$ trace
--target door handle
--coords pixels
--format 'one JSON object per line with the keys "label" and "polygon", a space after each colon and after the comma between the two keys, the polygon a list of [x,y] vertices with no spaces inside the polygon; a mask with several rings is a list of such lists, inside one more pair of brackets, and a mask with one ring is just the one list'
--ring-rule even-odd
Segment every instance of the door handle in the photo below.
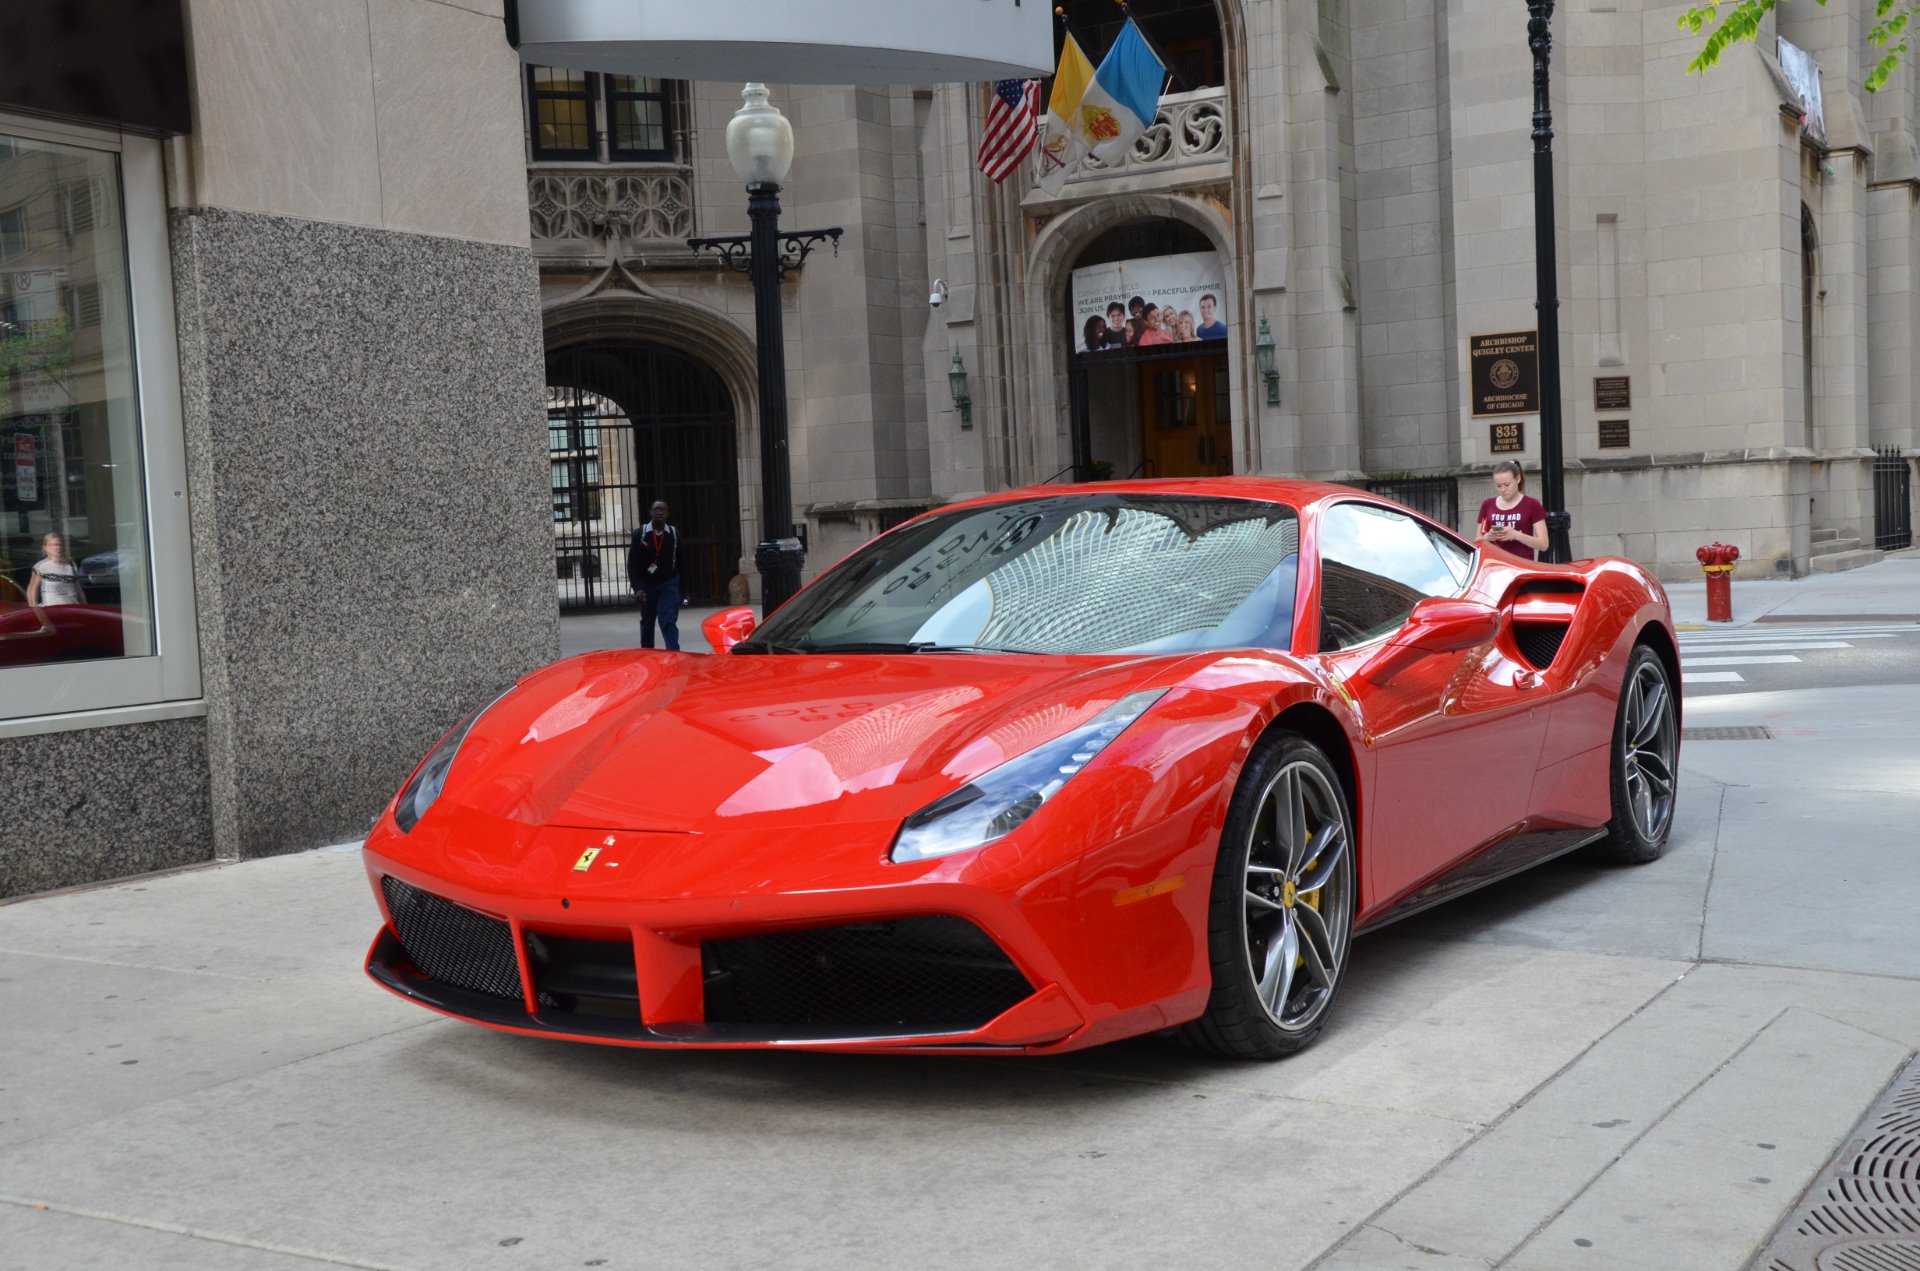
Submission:
{"label": "door handle", "polygon": [[1530,690],[1539,687],[1542,681],[1540,676],[1537,672],[1529,670],[1516,671],[1513,682],[1516,688]]}

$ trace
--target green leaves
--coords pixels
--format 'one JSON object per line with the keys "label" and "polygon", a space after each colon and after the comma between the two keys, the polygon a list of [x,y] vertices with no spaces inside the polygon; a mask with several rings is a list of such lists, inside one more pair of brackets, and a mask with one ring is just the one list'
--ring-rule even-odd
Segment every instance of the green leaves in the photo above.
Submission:
{"label": "green leaves", "polygon": [[[1777,6],[1778,0],[1740,0],[1734,5],[1707,4],[1689,7],[1678,18],[1678,27],[1695,35],[1718,19],[1718,25],[1713,27],[1701,49],[1688,66],[1688,73],[1700,73],[1716,64],[1724,50],[1737,42],[1752,40],[1757,36],[1762,19]],[[1729,9],[1724,17],[1720,17],[1722,8]],[[1890,4],[1901,0],[1888,0]],[[1827,0],[1817,0],[1824,5]]]}
{"label": "green leaves", "polygon": [[[1695,36],[1707,29],[1707,38],[1688,66],[1688,73],[1700,73],[1717,64],[1723,52],[1734,43],[1756,39],[1763,17],[1785,0],[1741,0],[1734,4],[1707,4],[1690,6],[1678,17],[1678,28]],[[1910,52],[1907,30],[1920,6],[1920,0],[1874,0],[1874,24],[1866,34],[1873,46],[1887,51],[1865,78],[1864,88],[1873,93],[1885,84]],[[1815,0],[1824,6],[1829,0]]]}

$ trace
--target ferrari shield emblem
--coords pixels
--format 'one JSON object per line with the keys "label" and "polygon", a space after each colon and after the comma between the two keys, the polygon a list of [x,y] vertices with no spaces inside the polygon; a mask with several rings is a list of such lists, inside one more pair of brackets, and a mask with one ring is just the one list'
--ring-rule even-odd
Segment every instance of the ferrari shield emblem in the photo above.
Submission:
{"label": "ferrari shield emblem", "polygon": [[586,872],[592,865],[602,849],[598,847],[585,849],[572,867],[575,872]]}

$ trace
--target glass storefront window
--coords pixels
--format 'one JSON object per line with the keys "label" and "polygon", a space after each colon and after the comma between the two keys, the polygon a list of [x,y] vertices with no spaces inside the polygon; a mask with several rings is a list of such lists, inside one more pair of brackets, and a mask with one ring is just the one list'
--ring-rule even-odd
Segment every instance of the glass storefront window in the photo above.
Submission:
{"label": "glass storefront window", "polygon": [[152,656],[155,644],[141,432],[120,157],[116,152],[0,133],[0,667]]}

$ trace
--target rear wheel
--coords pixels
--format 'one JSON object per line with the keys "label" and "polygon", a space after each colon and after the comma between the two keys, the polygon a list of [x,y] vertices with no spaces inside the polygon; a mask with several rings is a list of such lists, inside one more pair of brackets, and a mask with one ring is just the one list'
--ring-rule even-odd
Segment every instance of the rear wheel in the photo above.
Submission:
{"label": "rear wheel", "polygon": [[1353,834],[1346,798],[1332,764],[1318,747],[1294,734],[1276,733],[1259,742],[1235,792],[1216,859],[1209,912],[1209,947],[1213,986],[1205,1014],[1185,1028],[1185,1037],[1199,1048],[1228,1057],[1272,1060],[1305,1048],[1324,1027],[1348,962],[1355,902]]}
{"label": "rear wheel", "polygon": [[1670,835],[1677,794],[1679,728],[1673,688],[1664,664],[1653,650],[1643,645],[1633,650],[1617,711],[1610,768],[1611,814],[1607,837],[1589,849],[1597,859],[1619,863],[1646,863],[1661,856]]}

